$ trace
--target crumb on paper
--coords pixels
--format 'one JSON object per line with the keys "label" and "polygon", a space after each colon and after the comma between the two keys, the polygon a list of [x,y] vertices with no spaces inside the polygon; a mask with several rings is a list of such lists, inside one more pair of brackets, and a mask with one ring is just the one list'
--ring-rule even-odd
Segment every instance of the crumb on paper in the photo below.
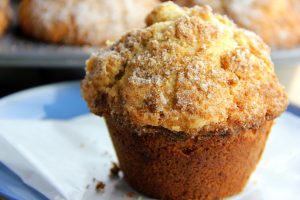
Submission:
{"label": "crumb on paper", "polygon": [[93,182],[97,181],[95,180],[97,179],[93,177]]}
{"label": "crumb on paper", "polygon": [[90,185],[88,184],[86,187],[86,189],[89,189]]}
{"label": "crumb on paper", "polygon": [[99,181],[98,181],[96,185],[96,188],[95,188],[97,192],[101,192],[104,191],[105,187],[105,184],[103,182]]}
{"label": "crumb on paper", "polygon": [[128,197],[133,198],[135,194],[133,193],[135,192],[127,192],[126,195]]}
{"label": "crumb on paper", "polygon": [[113,162],[112,165],[111,169],[110,170],[110,177],[118,177],[120,169],[120,168],[117,163]]}

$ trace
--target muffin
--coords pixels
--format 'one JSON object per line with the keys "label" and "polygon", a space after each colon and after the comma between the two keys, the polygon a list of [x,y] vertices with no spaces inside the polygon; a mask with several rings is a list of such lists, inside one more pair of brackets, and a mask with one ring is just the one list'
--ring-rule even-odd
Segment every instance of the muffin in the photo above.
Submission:
{"label": "muffin", "polygon": [[216,12],[228,15],[231,18],[240,26],[253,31],[259,34],[267,44],[274,48],[290,48],[298,46],[300,43],[300,1],[296,0],[254,0],[250,1],[244,0],[175,0],[175,2],[183,6],[206,5],[210,5]]}
{"label": "muffin", "polygon": [[96,0],[23,0],[20,5],[19,16],[20,26],[25,35],[42,41],[54,43],[61,43],[79,45],[91,45],[100,46],[105,44],[106,40],[114,40],[120,37],[125,32],[131,29],[144,26],[143,18],[152,10],[154,6],[158,4],[158,0],[141,0],[137,1],[129,0],[104,0],[102,1]]}
{"label": "muffin", "polygon": [[9,0],[1,0],[0,3],[0,36],[2,36],[6,30],[8,26],[11,19],[11,11],[10,4]]}
{"label": "muffin", "polygon": [[217,199],[230,196],[241,192],[261,156],[273,122],[286,108],[288,102],[286,94],[276,78],[270,56],[270,48],[255,34],[240,28],[223,16],[213,13],[209,7],[182,8],[169,1],[157,7],[146,17],[147,27],[128,33],[111,46],[92,55],[86,64],[86,76],[81,85],[82,95],[92,112],[105,118],[125,179],[136,190],[151,197],[163,199]]}

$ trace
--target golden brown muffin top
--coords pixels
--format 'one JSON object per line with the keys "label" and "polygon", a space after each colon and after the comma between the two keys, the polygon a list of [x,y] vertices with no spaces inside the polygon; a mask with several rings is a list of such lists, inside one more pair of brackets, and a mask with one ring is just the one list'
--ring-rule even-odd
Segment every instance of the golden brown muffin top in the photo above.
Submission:
{"label": "golden brown muffin top", "polygon": [[275,48],[289,48],[294,47],[300,44],[300,1],[298,0],[176,0],[174,1],[180,5],[186,6],[203,5],[208,5],[212,7],[214,11],[220,13],[228,15],[236,23],[242,27],[253,31],[260,35],[266,43]]}
{"label": "golden brown muffin top", "polygon": [[113,45],[97,53],[93,54],[86,64],[86,76],[82,83],[82,93],[92,112],[99,115],[106,115],[121,116],[135,125],[141,127],[149,126],[162,127],[172,131],[183,132],[193,135],[208,133],[222,133],[257,127],[266,121],[274,119],[284,111],[287,105],[287,98],[283,88],[277,80],[269,54],[269,49],[256,34],[239,28],[227,18],[217,14],[213,14],[209,7],[182,8],[169,1],[160,5],[149,14],[146,20],[148,27],[128,33]]}

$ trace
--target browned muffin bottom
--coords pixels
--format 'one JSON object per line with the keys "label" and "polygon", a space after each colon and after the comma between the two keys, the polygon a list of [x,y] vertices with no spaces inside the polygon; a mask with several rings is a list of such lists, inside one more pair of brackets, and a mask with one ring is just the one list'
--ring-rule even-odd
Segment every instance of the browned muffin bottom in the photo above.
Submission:
{"label": "browned muffin bottom", "polygon": [[212,136],[191,138],[162,128],[152,127],[148,127],[145,134],[141,134],[141,130],[136,130],[121,120],[107,116],[105,118],[109,129],[114,146],[120,162],[120,166],[125,175],[126,181],[134,188],[140,192],[154,198],[175,200],[182,199],[206,200],[215,199],[219,199],[236,194],[242,191],[250,175],[255,168],[261,156],[272,125],[272,121],[267,122],[257,129],[240,131],[235,134],[227,134],[220,136]]}
{"label": "browned muffin bottom", "polygon": [[0,3],[0,36],[2,36],[6,30],[10,22],[11,18],[11,11],[10,4],[9,0],[1,0]]}

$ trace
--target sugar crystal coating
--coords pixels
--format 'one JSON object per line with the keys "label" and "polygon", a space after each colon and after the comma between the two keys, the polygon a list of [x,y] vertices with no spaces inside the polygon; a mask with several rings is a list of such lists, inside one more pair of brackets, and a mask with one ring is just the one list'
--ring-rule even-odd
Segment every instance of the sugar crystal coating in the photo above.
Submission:
{"label": "sugar crystal coating", "polygon": [[[118,39],[121,35],[129,30],[139,27],[143,27],[144,23],[142,18],[156,5],[158,5],[159,0],[141,0],[137,1],[133,0],[52,0],[23,0],[20,7],[20,23],[21,27],[26,34],[30,35],[42,40],[59,42],[71,44],[75,43],[84,44],[97,45],[101,46],[105,44],[106,40],[113,40]],[[64,33],[58,34],[58,30],[63,29]]]}
{"label": "sugar crystal coating", "polygon": [[144,127],[149,126],[162,127],[172,131],[183,132],[194,136],[199,134],[233,132],[237,130],[259,127],[265,121],[274,119],[284,111],[287,105],[287,98],[283,88],[279,83],[275,74],[269,53],[269,49],[256,34],[239,28],[224,16],[213,14],[209,7],[182,8],[169,2],[160,5],[149,14],[146,20],[148,27],[130,32],[113,45],[92,55],[86,64],[86,76],[82,83],[82,93],[92,112],[99,115],[112,115],[117,117],[121,116],[136,126]]}

